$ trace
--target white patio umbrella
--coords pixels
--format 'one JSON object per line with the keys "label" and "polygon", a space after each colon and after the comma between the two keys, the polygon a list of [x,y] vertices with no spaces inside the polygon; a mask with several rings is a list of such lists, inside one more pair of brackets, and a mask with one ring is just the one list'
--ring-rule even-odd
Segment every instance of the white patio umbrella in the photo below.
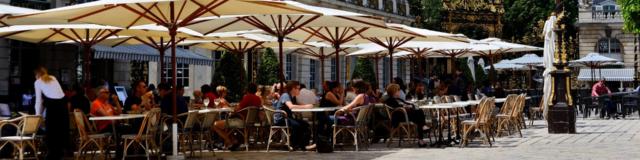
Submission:
{"label": "white patio umbrella", "polygon": [[[570,63],[581,65],[591,68],[592,72],[592,76],[593,75],[593,69],[602,67],[604,65],[610,64],[614,64],[619,61],[618,60],[604,56],[603,56],[598,53],[590,53],[586,55],[586,56],[579,59],[570,61]],[[594,77],[592,77],[592,81],[594,81]]]}
{"label": "white patio umbrella", "polygon": [[525,66],[529,67],[528,76],[528,87],[530,90],[531,86],[531,78],[532,80],[531,74],[531,70],[533,70],[533,67],[539,65],[543,63],[543,58],[538,56],[535,54],[527,54],[523,56],[512,60],[511,59],[510,63],[525,65]]}
{"label": "white patio umbrella", "polygon": [[[525,70],[525,66],[523,65],[516,64],[511,62],[511,60],[505,59],[500,61],[499,62],[494,64],[494,68],[497,70]],[[484,68],[489,70],[490,66],[488,66]]]}
{"label": "white patio umbrella", "polygon": [[486,73],[486,72],[484,68],[485,68],[485,62],[483,58],[479,58],[478,63],[478,64],[482,69],[483,73],[487,74]]}
{"label": "white patio umbrella", "polygon": [[[110,37],[118,37],[125,38],[134,36],[159,37],[166,35],[165,31],[157,30],[125,29],[118,27],[90,24],[51,24],[47,25],[16,25],[0,28],[0,38],[6,38],[23,41],[34,43],[58,42],[71,41],[78,44],[82,50],[84,58],[83,63],[83,78],[85,87],[89,87],[88,85],[91,74],[90,70],[91,60],[91,47]],[[175,36],[180,37],[192,36],[184,33],[180,33]]]}
{"label": "white patio umbrella", "polygon": [[[301,41],[304,43],[313,41],[306,40],[307,34],[324,35],[327,41],[334,49],[334,51],[338,51],[343,43],[367,30],[377,28],[384,28],[386,26],[382,18],[346,11],[309,5],[294,1],[280,1],[289,5],[312,11],[318,14],[300,14],[278,15],[274,14],[270,15],[257,15],[213,18],[204,18],[196,21],[187,27],[203,33],[217,32],[222,31],[238,29],[253,29],[257,28],[274,36],[281,42],[287,37],[293,38]],[[283,61],[279,62],[279,79],[284,82]],[[279,47],[279,58],[283,60],[284,51],[284,47]],[[339,63],[337,63],[336,70],[339,74],[341,68]],[[336,62],[339,62],[339,56],[336,56]],[[303,32],[303,36],[294,36],[299,34]],[[335,77],[340,80],[340,74]],[[316,29],[324,31],[315,32]]]}
{"label": "white patio umbrella", "polygon": [[553,66],[554,60],[555,50],[556,44],[555,39],[556,41],[556,35],[554,32],[556,19],[556,15],[552,15],[545,23],[543,30],[544,39],[543,62],[545,69],[543,73],[544,80],[543,89],[543,105],[544,107],[543,114],[546,119],[548,113],[548,109],[550,105],[551,100],[552,84],[552,78],[550,74],[551,72],[557,69]]}
{"label": "white patio umbrella", "polygon": [[472,77],[472,78],[474,82],[476,81],[475,70],[475,61],[473,57],[468,57],[467,62],[467,64],[470,70]]}
{"label": "white patio umbrella", "polygon": [[[485,39],[471,42],[473,47],[472,52],[481,56],[488,58],[489,64],[495,63],[494,60],[497,56],[509,53],[519,52],[536,51],[541,50],[541,48],[530,46],[513,43],[503,41],[497,38],[487,38]],[[494,69],[490,69],[489,77],[490,81],[494,82],[495,74],[493,70]]]}
{"label": "white patio umbrella", "polygon": [[38,10],[31,9],[27,8],[18,7],[2,4],[0,4],[0,27],[3,27],[8,26],[11,24],[10,20],[6,19],[10,16],[20,14],[25,14],[38,11]]}

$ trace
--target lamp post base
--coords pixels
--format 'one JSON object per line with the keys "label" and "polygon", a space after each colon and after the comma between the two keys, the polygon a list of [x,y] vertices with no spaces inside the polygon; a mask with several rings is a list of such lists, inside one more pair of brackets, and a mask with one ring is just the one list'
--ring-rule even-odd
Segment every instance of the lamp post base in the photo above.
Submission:
{"label": "lamp post base", "polygon": [[566,103],[556,103],[553,107],[549,107],[547,120],[548,126],[548,133],[555,134],[572,134],[576,133],[576,126],[575,128],[576,118],[575,111],[574,107],[569,107]]}

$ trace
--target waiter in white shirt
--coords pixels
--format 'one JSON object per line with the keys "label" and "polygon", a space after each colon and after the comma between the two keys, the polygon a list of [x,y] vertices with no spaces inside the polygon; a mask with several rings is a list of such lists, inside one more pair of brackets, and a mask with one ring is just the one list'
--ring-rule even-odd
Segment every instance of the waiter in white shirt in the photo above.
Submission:
{"label": "waiter in white shirt", "polygon": [[58,160],[63,158],[65,149],[67,149],[69,145],[69,114],[64,97],[64,93],[59,83],[55,77],[48,74],[47,69],[40,67],[34,71],[36,80],[34,84],[35,90],[36,101],[35,105],[36,115],[41,115],[45,112],[45,132],[46,136],[45,138],[48,151],[46,157],[49,160]]}

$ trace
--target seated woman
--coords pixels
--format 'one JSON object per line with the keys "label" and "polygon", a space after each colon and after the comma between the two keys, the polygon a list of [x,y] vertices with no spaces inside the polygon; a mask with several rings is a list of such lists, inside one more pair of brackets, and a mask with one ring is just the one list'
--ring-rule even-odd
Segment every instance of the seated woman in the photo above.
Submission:
{"label": "seated woman", "polygon": [[275,113],[273,118],[276,125],[280,126],[284,126],[286,121],[290,128],[291,133],[290,138],[290,142],[291,146],[295,149],[305,149],[311,150],[313,145],[308,146],[310,138],[309,129],[309,125],[306,121],[299,119],[294,119],[291,109],[304,109],[313,108],[313,105],[308,104],[306,105],[299,105],[294,103],[293,97],[298,96],[300,91],[300,83],[297,81],[289,81],[284,88],[287,92],[283,93],[280,97],[278,101],[274,105],[274,109],[284,111],[289,116],[286,118],[280,113]]}
{"label": "seated woman", "polygon": [[[353,109],[357,107],[362,106],[368,105],[370,101],[367,95],[367,91],[369,90],[369,84],[363,81],[356,81],[352,86],[352,88],[355,92],[356,96],[352,102],[346,105],[339,110],[341,112],[345,113],[353,112]],[[354,117],[349,116],[349,114],[345,114],[345,116],[343,117],[335,117],[339,119],[339,123],[350,123],[354,122]],[[357,114],[352,114],[355,115]]]}
{"label": "seated woman", "polygon": [[[389,97],[384,101],[385,105],[395,108],[403,107],[408,106],[413,106],[406,109],[409,120],[416,124],[419,142],[418,145],[425,148],[426,144],[423,140],[423,128],[425,125],[425,117],[424,112],[418,109],[412,104],[405,101],[399,98],[400,96],[400,86],[396,84],[391,84],[386,88],[387,94]],[[400,112],[395,112],[392,116],[392,123],[393,127],[397,127],[400,122],[404,120],[404,115]]]}
{"label": "seated woman", "polygon": [[[239,144],[233,137],[229,137],[229,133],[226,129],[226,121],[243,123],[244,118],[246,118],[246,112],[239,112],[244,108],[253,106],[254,107],[261,107],[262,100],[255,94],[257,91],[257,85],[252,83],[248,85],[247,91],[243,97],[239,104],[234,110],[233,115],[232,113],[228,120],[220,120],[215,122],[213,128],[216,133],[223,139],[225,144],[225,148],[231,150],[236,150]],[[223,93],[219,95],[224,95]]]}
{"label": "seated woman", "polygon": [[[119,102],[118,97],[114,95],[110,97],[110,93],[108,89],[105,87],[100,87],[96,89],[97,91],[97,95],[96,99],[92,102],[90,113],[93,116],[108,116],[119,115],[121,112],[121,108],[119,103],[116,103],[116,108],[107,101],[111,98],[113,102]],[[98,131],[101,132],[111,132],[111,128],[108,126],[113,125],[111,121],[96,121],[96,126]]]}
{"label": "seated woman", "polygon": [[217,108],[221,108],[230,107],[229,104],[230,103],[226,100],[227,92],[227,88],[224,86],[217,86],[216,88],[216,92],[218,96],[217,99],[214,100],[215,107]]}
{"label": "seated woman", "polygon": [[[344,101],[343,92],[344,92],[342,88],[338,82],[332,81],[326,83],[327,89],[320,101],[320,107],[333,107],[340,106],[342,105]],[[323,134],[327,134],[329,130],[325,128],[330,127],[333,122],[334,121],[330,118],[333,114],[334,113],[319,112],[315,114],[318,121],[318,126],[317,131],[323,131],[322,135]],[[315,132],[315,133],[314,137],[318,137],[319,132]]]}

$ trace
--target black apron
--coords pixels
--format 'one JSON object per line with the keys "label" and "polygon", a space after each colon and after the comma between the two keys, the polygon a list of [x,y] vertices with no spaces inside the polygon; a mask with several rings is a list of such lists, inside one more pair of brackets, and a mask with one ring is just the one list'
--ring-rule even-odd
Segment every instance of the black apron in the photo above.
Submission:
{"label": "black apron", "polygon": [[45,126],[45,132],[46,136],[45,138],[46,146],[48,150],[46,157],[47,160],[55,160],[62,159],[64,155],[64,152],[68,149],[70,136],[69,133],[69,112],[66,106],[67,102],[64,98],[58,99],[53,99],[46,97],[43,93],[43,109],[46,109]]}

